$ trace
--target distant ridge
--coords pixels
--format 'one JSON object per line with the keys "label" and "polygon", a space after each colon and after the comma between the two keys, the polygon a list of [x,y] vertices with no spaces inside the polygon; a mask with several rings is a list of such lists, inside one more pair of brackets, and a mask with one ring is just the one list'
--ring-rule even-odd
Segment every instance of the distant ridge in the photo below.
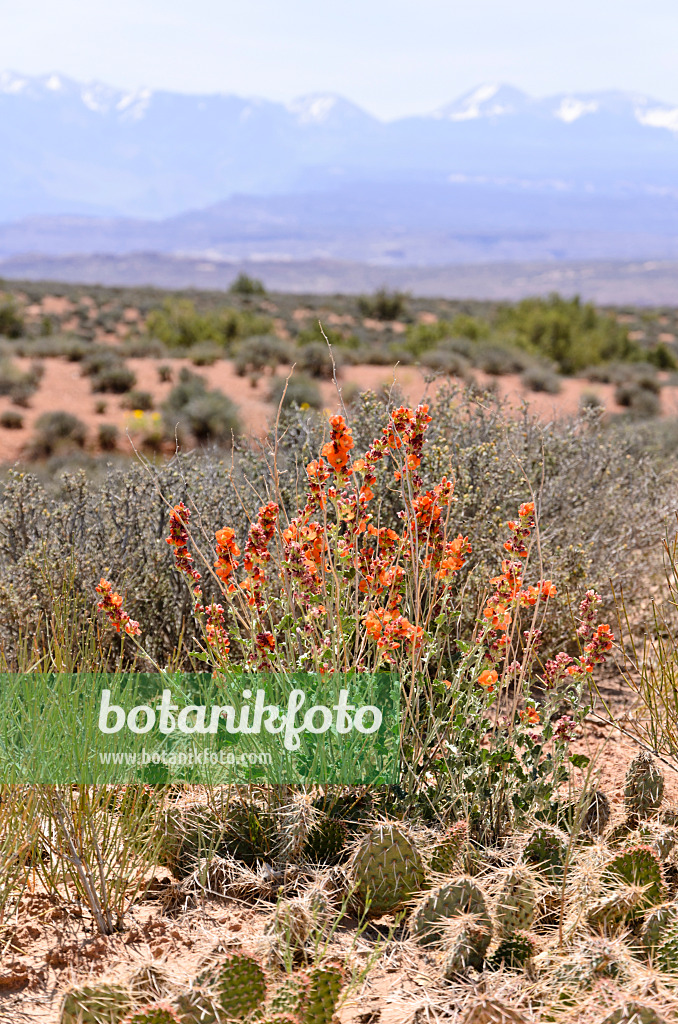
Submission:
{"label": "distant ridge", "polygon": [[420,296],[498,300],[516,300],[526,296],[558,292],[566,296],[578,295],[604,305],[678,306],[678,261],[573,261],[553,264],[513,262],[427,267],[388,267],[334,260],[221,262],[164,255],[137,253],[126,256],[96,255],[57,258],[23,257],[0,261],[0,278],[16,280],[47,280],[58,282],[178,289],[189,288],[220,290],[227,288],[241,270],[263,280],[269,289],[301,294],[364,293],[385,285],[409,291]]}

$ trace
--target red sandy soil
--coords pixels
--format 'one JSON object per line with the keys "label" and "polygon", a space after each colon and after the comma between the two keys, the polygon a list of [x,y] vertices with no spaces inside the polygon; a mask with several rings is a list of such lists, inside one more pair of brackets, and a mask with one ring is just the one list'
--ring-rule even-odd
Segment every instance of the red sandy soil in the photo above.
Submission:
{"label": "red sandy soil", "polygon": [[[89,447],[94,450],[97,428],[102,423],[114,423],[120,431],[119,449],[131,453],[131,446],[126,436],[127,430],[134,436],[134,415],[122,407],[123,396],[95,394],[91,391],[90,378],[82,376],[78,364],[55,358],[43,360],[45,371],[39,390],[31,397],[28,409],[17,409],[8,397],[0,397],[0,414],[9,408],[19,411],[24,420],[22,430],[0,427],[0,462],[12,463],[21,457],[33,433],[35,421],[44,412],[58,410],[74,413],[86,424],[90,437]],[[524,389],[517,374],[494,378],[478,373],[476,377],[480,386],[491,386],[517,410],[524,401],[533,413],[545,420],[576,414],[582,393],[595,392],[608,412],[620,411],[614,402],[614,385],[594,384],[578,379],[564,379],[558,396],[531,392]],[[260,436],[266,432],[276,412],[268,399],[270,376],[263,377],[255,384],[236,374],[230,361],[222,360],[207,368],[195,368],[185,360],[162,360],[172,367],[174,379],[183,365],[207,379],[209,387],[220,389],[238,404],[242,422],[249,433]],[[340,387],[377,391],[397,385],[411,404],[433,396],[440,385],[440,378],[428,384],[423,373],[415,367],[401,366],[392,369],[382,366],[360,365],[345,367],[341,372]],[[137,389],[152,393],[157,408],[163,402],[173,383],[160,383],[158,376],[159,360],[147,358],[129,358],[127,363],[137,376]],[[666,385],[661,392],[662,415],[678,415],[678,387]],[[334,382],[321,382],[320,387],[327,410],[334,412],[339,409],[339,400]],[[106,405],[105,413],[97,414],[96,405],[103,401]],[[26,370],[29,360],[16,360]],[[130,318],[137,311],[129,309]]]}

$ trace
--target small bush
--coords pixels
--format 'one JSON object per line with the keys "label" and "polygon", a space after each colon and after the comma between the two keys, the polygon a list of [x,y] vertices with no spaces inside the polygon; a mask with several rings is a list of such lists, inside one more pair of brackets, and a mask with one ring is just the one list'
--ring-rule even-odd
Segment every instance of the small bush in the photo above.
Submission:
{"label": "small bush", "polygon": [[13,339],[21,337],[24,333],[25,326],[23,317],[13,299],[10,298],[0,303],[0,336],[2,336]]}
{"label": "small bush", "polygon": [[166,383],[171,381],[173,375],[172,366],[165,364],[163,364],[157,367],[158,378],[161,383]]}
{"label": "small bush", "polygon": [[104,451],[111,451],[116,448],[119,431],[116,425],[108,423],[103,423],[98,426],[97,438],[99,447]]}
{"label": "small bush", "polygon": [[131,390],[137,382],[136,374],[122,362],[110,362],[93,375],[91,384],[93,392],[103,392],[117,394],[123,394]]}
{"label": "small bush", "polygon": [[152,409],[154,405],[154,400],[152,394],[148,392],[133,389],[126,394],[120,403],[122,408],[134,410],[139,409],[143,411],[148,411]]}
{"label": "small bush", "polygon": [[338,360],[335,354],[334,361],[326,343],[313,342],[304,346],[300,352],[296,361],[300,370],[315,378],[322,379],[332,379],[334,374],[334,365],[338,366]]}
{"label": "small bush", "polygon": [[420,361],[422,366],[439,373],[464,378],[469,368],[469,361],[462,355],[444,348],[439,348],[425,352],[422,356]]}
{"label": "small bush", "polygon": [[267,369],[274,371],[278,365],[287,364],[293,361],[293,351],[288,342],[273,335],[263,335],[249,338],[240,344],[234,362],[236,373],[240,376],[244,376],[249,373],[258,374]]}
{"label": "small bush", "polygon": [[562,381],[558,374],[549,368],[542,366],[534,366],[524,371],[521,378],[524,386],[535,392],[542,392],[550,394],[558,394],[562,387]]}
{"label": "small bush", "polygon": [[223,443],[230,443],[234,435],[238,435],[240,428],[237,407],[234,402],[220,391],[213,390],[190,401],[182,411],[182,420],[190,432],[198,441],[205,442],[211,441]]}
{"label": "small bush", "polygon": [[593,412],[602,411],[604,408],[604,404],[598,393],[591,391],[584,391],[580,396],[579,403],[579,407],[582,412]]}
{"label": "small bush", "polygon": [[674,353],[665,343],[661,342],[647,354],[647,358],[657,369],[666,371],[678,369],[678,361]]}
{"label": "small bush", "polygon": [[230,442],[233,434],[237,434],[240,429],[237,407],[228,397],[218,390],[209,391],[203,378],[185,368],[181,369],[178,382],[172,389],[163,407],[164,417],[167,434],[171,436],[188,432],[200,441]]}
{"label": "small bush", "polygon": [[283,378],[274,378],[269,394],[269,399],[277,409],[282,401],[283,408],[289,408],[294,406],[320,409],[322,405],[322,397],[318,386],[314,380],[309,377],[295,374],[287,380]]}
{"label": "small bush", "polygon": [[631,415],[640,418],[650,418],[658,415],[660,411],[660,403],[658,392],[651,388],[646,388],[642,384],[633,382],[618,385],[615,391],[615,400],[617,404],[627,409]]}
{"label": "small bush", "polygon": [[219,359],[223,357],[224,353],[223,348],[210,341],[197,343],[190,351],[190,358],[192,363],[197,366],[211,366]]}
{"label": "small bush", "polygon": [[23,425],[23,416],[18,412],[14,410],[4,410],[0,416],[0,426],[6,429],[22,429]]}
{"label": "small bush", "polygon": [[363,296],[358,299],[358,307],[361,314],[365,317],[385,321],[395,321],[401,318],[405,313],[407,296],[400,292],[391,292],[382,287],[371,296]]}
{"label": "small bush", "polygon": [[486,373],[495,376],[513,373],[518,373],[524,370],[529,362],[521,352],[495,345],[484,344],[477,347],[475,352],[474,365]]}
{"label": "small bush", "polygon": [[97,415],[101,415],[105,414],[107,407],[107,402],[103,400],[97,400],[95,403],[95,412]]}
{"label": "small bush", "polygon": [[206,383],[202,377],[183,367],[180,371],[177,384],[171,390],[163,406],[164,410],[172,415],[178,413],[195,398],[203,396],[207,391]]}
{"label": "small bush", "polygon": [[87,432],[85,424],[75,416],[65,411],[53,411],[42,414],[36,422],[34,435],[31,446],[31,453],[36,457],[46,457],[58,451],[69,448],[83,448],[86,440]]}
{"label": "small bush", "polygon": [[251,277],[245,273],[241,272],[229,287],[229,292],[233,294],[245,296],[261,295],[265,295],[266,291],[263,283],[259,280]]}

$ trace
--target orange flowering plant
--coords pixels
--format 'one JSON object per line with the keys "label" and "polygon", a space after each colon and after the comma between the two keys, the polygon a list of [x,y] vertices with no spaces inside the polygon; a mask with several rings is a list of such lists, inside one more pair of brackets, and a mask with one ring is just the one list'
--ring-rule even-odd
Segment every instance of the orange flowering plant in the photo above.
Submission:
{"label": "orange flowering plant", "polygon": [[[296,509],[288,509],[275,485],[243,533],[232,523],[216,530],[213,555],[191,533],[191,509],[181,501],[171,508],[168,538],[176,566],[190,585],[196,615],[203,625],[199,656],[218,669],[230,665],[274,672],[308,671],[318,676],[387,670],[398,677],[401,693],[401,791],[432,810],[443,800],[500,832],[510,817],[544,804],[565,776],[569,740],[583,709],[583,690],[589,673],[612,648],[609,627],[593,625],[598,597],[590,591],[581,606],[580,657],[563,653],[542,665],[539,659],[540,625],[557,588],[549,579],[526,580],[526,564],[537,533],[534,501],[521,504],[516,521],[509,522],[500,574],[492,579],[472,636],[460,636],[462,588],[458,580],[472,553],[470,539],[454,524],[454,481],[445,475],[426,490],[420,474],[430,416],[428,406],[392,409],[379,436],[356,458],[352,430],[341,414],[329,417],[327,438],[318,455],[306,465],[302,500]],[[106,590],[100,608],[111,617]]]}

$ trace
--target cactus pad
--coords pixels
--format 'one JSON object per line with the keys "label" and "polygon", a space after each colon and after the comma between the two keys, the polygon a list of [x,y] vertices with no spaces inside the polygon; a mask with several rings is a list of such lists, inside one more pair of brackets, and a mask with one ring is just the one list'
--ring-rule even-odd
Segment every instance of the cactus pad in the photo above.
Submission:
{"label": "cactus pad", "polygon": [[457,879],[433,889],[422,898],[413,913],[410,922],[410,935],[421,944],[435,944],[441,941],[446,920],[464,914],[476,915],[482,918],[491,934],[491,924],[483,891],[470,877],[460,875]]}
{"label": "cactus pad", "polygon": [[500,936],[507,936],[517,932],[528,931],[534,920],[536,905],[536,890],[530,869],[518,866],[510,870],[506,877],[498,895],[495,910],[495,915]]}
{"label": "cactus pad", "polygon": [[639,886],[632,886],[620,885],[616,890],[593,903],[587,912],[587,920],[590,928],[603,931],[608,934],[624,926],[640,913],[645,905],[645,894],[643,888]]}
{"label": "cactus pad", "polygon": [[178,1014],[169,1004],[163,1003],[156,1003],[141,1007],[126,1017],[123,1024],[182,1024]]}
{"label": "cactus pad", "polygon": [[666,1020],[657,1013],[653,1008],[634,1001],[630,1001],[622,1006],[614,1009],[600,1024],[667,1024]]}
{"label": "cactus pad", "polygon": [[319,822],[310,829],[303,847],[302,855],[305,860],[315,864],[335,864],[345,846],[348,834],[348,828],[343,822],[335,818],[327,817]]}
{"label": "cactus pad", "polygon": [[672,903],[666,903],[656,907],[646,917],[640,934],[640,938],[643,948],[649,952],[656,950],[662,943],[666,941],[671,933],[678,931],[678,904]]}
{"label": "cactus pad", "polygon": [[488,961],[488,966],[493,969],[503,966],[516,970],[521,970],[530,962],[537,952],[538,946],[535,937],[527,932],[518,932],[503,939]]}
{"label": "cactus pad", "polygon": [[232,953],[211,970],[207,984],[218,1010],[229,1021],[242,1020],[261,1007],[265,1003],[267,988],[266,975],[260,963],[254,958],[241,953]]}
{"label": "cactus pad", "polygon": [[422,859],[415,847],[403,830],[390,823],[381,823],[373,828],[364,836],[355,850],[351,862],[351,875],[357,899],[363,908],[374,917],[395,910],[422,888],[425,875]]}
{"label": "cactus pad", "polygon": [[131,994],[127,987],[115,984],[98,983],[100,984],[86,984],[73,988],[66,993],[62,1002],[60,1017],[60,1024],[119,1024],[129,1012],[131,1008]]}
{"label": "cactus pad", "polygon": [[652,755],[642,750],[630,763],[626,776],[624,793],[626,810],[628,814],[635,814],[642,818],[647,817],[659,808],[662,801],[664,789],[664,778],[662,772],[658,769]]}
{"label": "cactus pad", "polygon": [[302,1024],[327,1024],[332,1021],[344,985],[345,973],[343,965],[336,961],[332,961],[312,967],[308,973],[310,984],[307,1001],[301,1016]]}
{"label": "cactus pad", "polygon": [[190,991],[178,997],[175,1004],[181,1024],[220,1024],[220,1015],[211,996],[205,991],[200,988],[192,988]]}
{"label": "cactus pad", "polygon": [[269,1016],[285,1014],[299,1018],[307,1005],[311,986],[310,977],[304,972],[295,972],[294,974],[286,976],[284,980],[276,987],[269,999],[264,1012]]}
{"label": "cactus pad", "polygon": [[151,1003],[168,998],[172,992],[172,986],[166,971],[155,963],[150,963],[137,969],[130,977],[128,982],[132,997],[135,1003]]}
{"label": "cactus pad", "polygon": [[448,875],[452,874],[459,859],[468,842],[469,827],[467,821],[462,820],[453,824],[445,831],[436,845],[431,856],[430,867],[433,872]]}
{"label": "cactus pad", "polygon": [[482,970],[485,954],[491,940],[491,927],[484,916],[476,914],[462,914],[447,921],[445,925],[443,939],[446,951],[443,963],[443,974],[446,979],[451,980],[469,968]]}
{"label": "cactus pad", "polygon": [[631,886],[639,886],[645,889],[640,906],[646,908],[659,904],[663,897],[663,885],[660,862],[656,852],[651,846],[640,844],[620,852],[605,865],[602,875],[603,884],[615,885],[621,882]]}
{"label": "cactus pad", "polygon": [[523,861],[539,870],[552,880],[562,877],[563,867],[567,854],[568,844],[566,836],[558,830],[544,826],[538,826],[528,837],[523,849]]}
{"label": "cactus pad", "polygon": [[471,1006],[460,1024],[528,1024],[527,1018],[518,1011],[496,1000],[488,998],[483,998]]}

